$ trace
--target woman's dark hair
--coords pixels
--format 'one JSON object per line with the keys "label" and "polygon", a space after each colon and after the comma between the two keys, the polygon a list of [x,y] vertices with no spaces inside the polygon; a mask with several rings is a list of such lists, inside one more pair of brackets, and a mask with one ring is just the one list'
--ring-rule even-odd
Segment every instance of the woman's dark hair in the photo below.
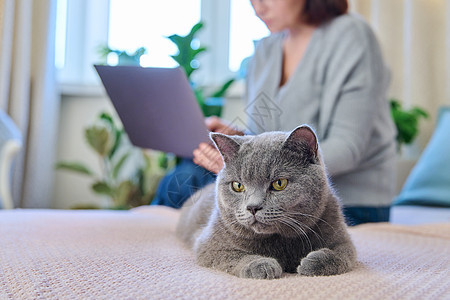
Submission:
{"label": "woman's dark hair", "polygon": [[319,25],[333,18],[346,13],[348,9],[348,0],[306,0],[303,12],[304,19],[308,24],[315,25]]}

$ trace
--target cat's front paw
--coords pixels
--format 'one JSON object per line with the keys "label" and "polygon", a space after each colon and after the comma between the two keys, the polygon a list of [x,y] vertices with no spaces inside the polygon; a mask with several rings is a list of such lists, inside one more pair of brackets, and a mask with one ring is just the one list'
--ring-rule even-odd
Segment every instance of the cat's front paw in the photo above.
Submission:
{"label": "cat's front paw", "polygon": [[297,269],[298,274],[308,276],[324,276],[335,275],[340,274],[345,272],[347,268],[346,267],[342,260],[338,258],[332,250],[325,248],[319,250],[310,252],[306,257],[302,259],[300,264]]}
{"label": "cat's front paw", "polygon": [[244,278],[263,279],[271,279],[280,278],[282,273],[282,268],[276,260],[272,258],[261,258],[254,260],[249,263],[243,267],[240,273],[240,277]]}

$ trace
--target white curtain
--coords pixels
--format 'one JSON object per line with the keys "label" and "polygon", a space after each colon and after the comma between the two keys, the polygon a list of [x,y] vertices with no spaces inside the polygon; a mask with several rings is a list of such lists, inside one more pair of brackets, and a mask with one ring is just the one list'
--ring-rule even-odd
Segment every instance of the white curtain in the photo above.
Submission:
{"label": "white curtain", "polygon": [[421,129],[417,144],[419,151],[423,149],[431,136],[435,123],[438,107],[445,105],[450,105],[450,0],[349,0],[350,8],[365,17],[375,31],[383,49],[385,59],[392,72],[392,82],[389,96],[400,99],[407,106],[419,106],[424,108],[432,115],[432,119],[421,123]]}
{"label": "white curtain", "polygon": [[56,92],[54,60],[54,46],[56,11],[56,0],[0,0],[0,108],[8,113],[17,124],[23,135],[23,148],[15,162],[13,181],[13,195],[15,207],[38,208],[50,207],[53,178],[53,163],[56,146],[57,114],[59,110],[59,100]]}

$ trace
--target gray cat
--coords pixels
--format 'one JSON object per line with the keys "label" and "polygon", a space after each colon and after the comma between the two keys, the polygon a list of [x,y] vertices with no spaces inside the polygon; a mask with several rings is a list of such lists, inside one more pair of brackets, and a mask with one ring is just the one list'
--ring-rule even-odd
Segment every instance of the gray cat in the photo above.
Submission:
{"label": "gray cat", "polygon": [[305,276],[334,275],[350,271],[356,263],[356,251],[348,234],[338,200],[329,184],[315,133],[310,127],[303,125],[289,133],[277,132],[270,132],[255,136],[228,136],[217,133],[211,133],[211,137],[223,158],[225,164],[215,183],[198,191],[184,204],[177,228],[177,235],[186,243],[193,248],[199,265],[223,271],[239,277],[263,279],[279,278],[283,272],[297,273]]}

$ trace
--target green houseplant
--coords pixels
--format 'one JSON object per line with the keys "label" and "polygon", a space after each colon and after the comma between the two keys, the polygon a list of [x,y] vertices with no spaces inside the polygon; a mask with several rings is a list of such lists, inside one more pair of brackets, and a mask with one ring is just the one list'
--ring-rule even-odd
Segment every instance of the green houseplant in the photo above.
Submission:
{"label": "green houseplant", "polygon": [[[150,204],[155,192],[159,181],[172,164],[165,154],[153,151],[148,151],[132,146],[128,141],[124,130],[116,124],[111,115],[103,112],[99,116],[96,124],[90,126],[85,129],[84,134],[86,140],[90,148],[95,152],[99,159],[101,174],[97,174],[89,167],[82,162],[75,161],[71,162],[67,162],[63,161],[56,164],[57,169],[75,172],[82,175],[91,177],[93,180],[91,187],[93,192],[97,194],[107,196],[111,201],[110,209],[126,209],[137,206]],[[130,168],[132,172],[127,171],[126,162],[134,158],[134,165]],[[91,205],[86,206],[84,205],[79,208],[97,208]]]}
{"label": "green houseplant", "polygon": [[399,100],[395,99],[390,99],[391,114],[397,129],[397,135],[396,137],[398,145],[398,149],[401,149],[402,145],[406,145],[410,144],[414,141],[417,136],[419,132],[419,123],[420,119],[424,118],[425,119],[429,117],[428,113],[424,110],[416,106],[409,109],[403,108]]}
{"label": "green houseplant", "polygon": [[203,46],[200,42],[196,43],[197,40],[196,35],[204,26],[203,22],[199,22],[192,27],[190,31],[186,36],[181,36],[176,34],[166,37],[175,44],[178,50],[177,54],[171,56],[185,72],[187,77],[191,83],[195,95],[199,105],[201,108],[205,116],[215,115],[220,116],[221,114],[223,103],[223,98],[229,88],[235,80],[233,77],[227,80],[216,90],[206,97],[204,94],[204,88],[197,85],[192,81],[191,76],[199,67],[199,64],[197,60],[198,55],[208,50],[207,47]]}
{"label": "green houseplant", "polygon": [[140,64],[140,60],[141,56],[147,53],[147,49],[145,47],[141,47],[136,50],[132,53],[129,53],[125,51],[109,48],[111,47],[105,46],[100,46],[98,50],[99,53],[102,59],[106,62],[107,57],[110,53],[114,53],[117,55],[118,59],[118,64],[121,65],[132,65],[139,66]]}

